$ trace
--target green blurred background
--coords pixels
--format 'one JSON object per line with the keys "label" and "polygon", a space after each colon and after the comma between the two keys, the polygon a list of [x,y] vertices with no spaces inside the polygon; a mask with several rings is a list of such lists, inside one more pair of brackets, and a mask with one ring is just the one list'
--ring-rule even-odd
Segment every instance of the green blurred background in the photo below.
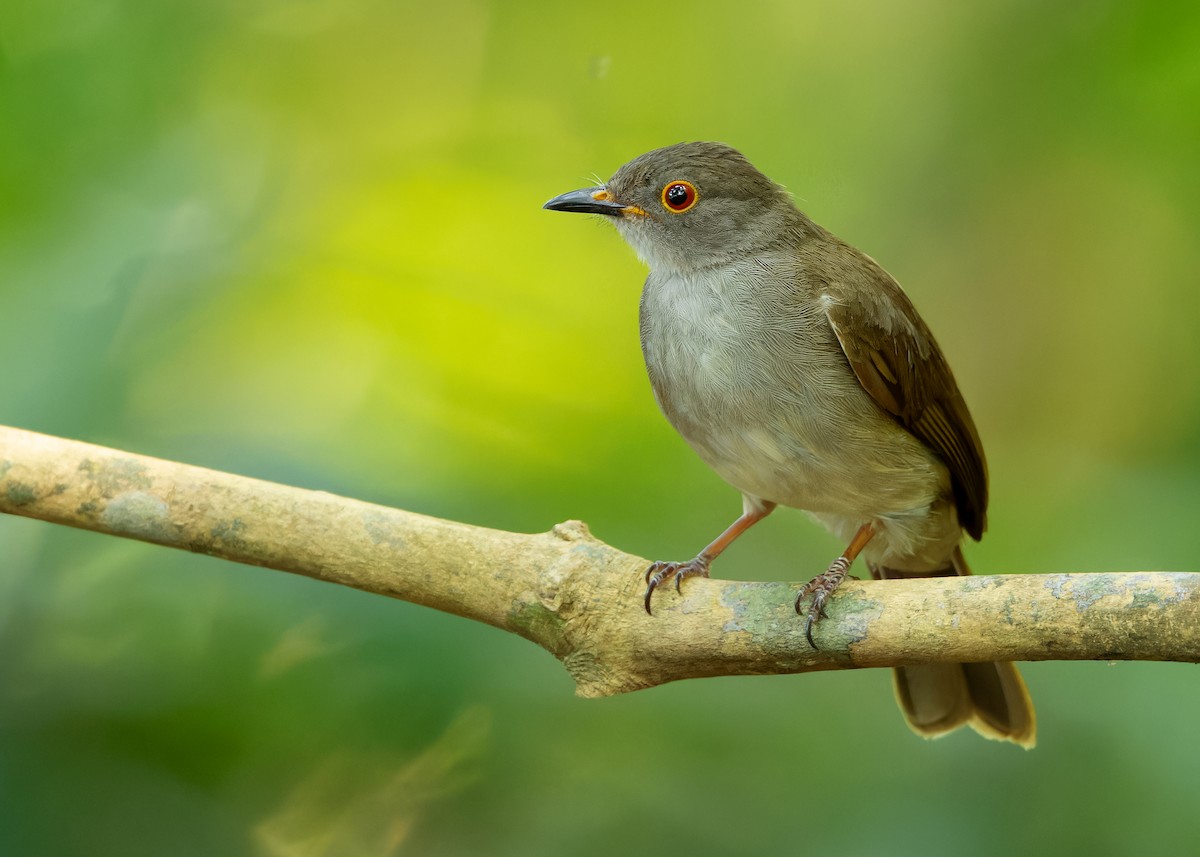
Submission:
{"label": "green blurred background", "polygon": [[[1200,337],[1200,6],[1104,2],[602,3],[201,0],[9,0],[0,18],[0,422],[508,530],[537,531],[580,517],[608,542],[646,557],[689,557],[737,514],[740,499],[697,460],[656,411],[640,361],[635,320],[642,267],[607,225],[540,211],[541,203],[654,147],[692,138],[734,143],[820,222],[875,257],[904,283],[946,349],[984,437],[992,472],[991,532],[968,552],[977,572],[1200,569]],[[0,520],[0,854],[25,855],[731,854],[814,850],[836,854],[1185,852],[1198,841],[1200,673],[1172,664],[1037,663],[1023,670],[1039,707],[1040,747],[1028,753],[962,733],[928,744],[907,732],[883,671],[685,682],[614,699],[581,701],[553,658],[522,640],[448,615],[290,576],[6,516]],[[722,559],[721,577],[805,580],[842,546],[790,510],[766,522]]]}

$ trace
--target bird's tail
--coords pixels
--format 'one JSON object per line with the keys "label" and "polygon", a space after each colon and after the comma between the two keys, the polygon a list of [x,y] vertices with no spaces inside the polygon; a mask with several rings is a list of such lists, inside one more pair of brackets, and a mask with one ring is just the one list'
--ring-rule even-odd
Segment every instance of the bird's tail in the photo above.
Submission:
{"label": "bird's tail", "polygon": [[[1014,664],[1007,662],[938,664],[896,668],[894,672],[895,691],[898,703],[911,729],[925,738],[938,737],[967,724],[985,738],[1011,741],[1029,750],[1036,744],[1036,720],[1033,705],[1025,685]],[[960,549],[956,548],[949,564],[937,572],[917,573],[871,565],[870,570],[876,579],[970,575]]]}

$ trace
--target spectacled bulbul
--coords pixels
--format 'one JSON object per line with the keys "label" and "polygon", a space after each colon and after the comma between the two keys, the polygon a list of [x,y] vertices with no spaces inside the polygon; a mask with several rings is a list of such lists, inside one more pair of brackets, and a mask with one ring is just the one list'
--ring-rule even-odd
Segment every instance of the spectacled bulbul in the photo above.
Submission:
{"label": "spectacled bulbul", "polygon": [[[661,584],[709,574],[711,564],[729,544],[780,504],[803,510],[849,545],[843,554],[802,589],[795,603],[810,644],[826,603],[860,553],[875,579],[969,575],[960,547],[963,530],[978,541],[984,531],[988,495],[986,463],[977,431],[953,375],[929,329],[897,282],[872,259],[831,234],[797,209],[787,192],[756,169],[740,152],[721,144],[700,141],[657,149],[626,163],[604,185],[565,193],[544,204],[546,209],[604,215],[650,269],[639,304],[641,344],[653,391],[663,414],[706,463],[743,495],[743,515],[695,557],[685,562],[654,562],[646,572],[645,610]],[[1011,662],[907,666],[894,670],[896,695],[909,726],[921,736],[936,737],[967,724],[986,737],[1034,746],[1036,717],[1024,683]]]}

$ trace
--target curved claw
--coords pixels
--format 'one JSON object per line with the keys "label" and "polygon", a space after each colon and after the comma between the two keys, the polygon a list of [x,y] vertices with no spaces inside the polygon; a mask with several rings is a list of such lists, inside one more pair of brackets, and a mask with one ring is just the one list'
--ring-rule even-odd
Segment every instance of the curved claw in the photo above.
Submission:
{"label": "curved claw", "polygon": [[645,577],[647,587],[644,597],[644,606],[648,615],[652,615],[651,599],[654,592],[671,573],[673,569],[679,567],[679,563],[658,561],[651,564],[647,570]]}
{"label": "curved claw", "polygon": [[644,606],[647,613],[652,616],[651,601],[654,591],[666,580],[674,578],[677,592],[681,594],[681,583],[683,579],[693,576],[702,576],[707,577],[710,561],[707,557],[700,555],[687,562],[673,562],[659,561],[652,564],[647,570],[645,577],[647,587],[644,597]]}
{"label": "curved claw", "polygon": [[810,646],[814,651],[818,649],[812,637],[812,629],[815,621],[814,616],[810,613],[806,619],[804,630],[805,637]]}
{"label": "curved claw", "polygon": [[[652,580],[650,571],[646,577],[648,585],[644,597],[644,603],[645,609],[648,615],[652,615],[651,600],[653,593],[662,580],[661,574],[654,574]],[[650,570],[653,570],[653,565]]]}
{"label": "curved claw", "polygon": [[801,614],[801,603],[806,596],[813,595],[807,610],[804,631],[806,640],[814,650],[818,649],[812,635],[813,628],[822,617],[827,617],[825,606],[829,598],[836,590],[847,576],[850,560],[843,556],[834,561],[827,571],[812,579],[802,588],[795,601],[795,612]]}
{"label": "curved claw", "polygon": [[819,650],[813,639],[812,631],[817,622],[822,618],[828,618],[825,609],[825,604],[828,598],[828,593],[822,589],[818,589],[814,595],[807,611],[804,632],[807,641],[814,650]]}

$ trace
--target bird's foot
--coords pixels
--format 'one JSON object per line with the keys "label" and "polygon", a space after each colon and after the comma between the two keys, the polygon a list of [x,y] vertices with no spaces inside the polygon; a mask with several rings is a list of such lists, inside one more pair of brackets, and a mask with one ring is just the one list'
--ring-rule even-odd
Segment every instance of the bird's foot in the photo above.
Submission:
{"label": "bird's foot", "polygon": [[695,576],[708,577],[711,560],[702,553],[691,560],[684,562],[657,561],[650,565],[645,575],[647,586],[644,598],[644,603],[647,614],[651,614],[651,598],[654,592],[662,583],[674,580],[677,592],[681,592],[680,585],[683,579]]}
{"label": "bird's foot", "polygon": [[845,579],[852,560],[842,555],[836,559],[826,571],[810,580],[801,590],[796,599],[795,608],[798,615],[802,612],[801,603],[807,596],[812,595],[810,604],[805,612],[806,618],[804,630],[805,636],[809,644],[814,650],[818,648],[813,640],[812,631],[815,625],[821,618],[826,616],[824,607],[829,598]]}

